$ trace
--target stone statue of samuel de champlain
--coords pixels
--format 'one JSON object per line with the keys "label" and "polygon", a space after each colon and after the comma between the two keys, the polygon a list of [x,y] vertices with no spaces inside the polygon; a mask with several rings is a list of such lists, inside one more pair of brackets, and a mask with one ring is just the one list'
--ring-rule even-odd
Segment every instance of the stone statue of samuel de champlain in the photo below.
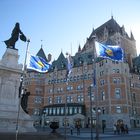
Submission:
{"label": "stone statue of samuel de champlain", "polygon": [[15,25],[15,26],[12,32],[11,37],[7,40],[4,41],[7,47],[7,48],[16,49],[15,46],[16,40],[17,42],[19,38],[19,36],[21,40],[25,42],[27,41],[26,37],[20,29],[20,24],[17,22]]}

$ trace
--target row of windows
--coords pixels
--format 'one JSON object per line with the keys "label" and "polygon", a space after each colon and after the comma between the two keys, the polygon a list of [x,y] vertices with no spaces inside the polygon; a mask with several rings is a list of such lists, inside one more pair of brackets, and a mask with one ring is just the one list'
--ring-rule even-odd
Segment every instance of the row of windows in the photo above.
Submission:
{"label": "row of windows", "polygon": [[[73,90],[73,86],[70,85],[66,87],[67,91],[69,91]],[[61,87],[59,87],[55,90],[58,90],[55,92],[61,93],[59,92],[63,92],[63,88]],[[82,90],[83,89],[83,85],[78,85],[77,88],[77,90]],[[52,93],[55,91],[53,89],[48,89],[50,90],[47,92]]]}
{"label": "row of windows", "polygon": [[[116,88],[115,91],[115,99],[121,99],[122,95],[121,94],[121,89],[120,88]],[[99,95],[99,99],[103,101],[106,100],[106,96],[105,91],[101,91]],[[57,96],[54,101],[56,102],[54,103],[62,103],[63,101],[61,96]],[[84,100],[84,96],[82,95],[78,95],[77,98],[77,102],[83,102]],[[73,96],[67,96],[67,103],[71,103],[75,100],[73,100]],[[95,100],[95,96],[94,93],[90,93],[92,94],[88,93],[88,95],[89,99],[91,95],[91,99],[92,101]],[[51,104],[53,103],[53,98],[52,97],[48,97],[48,103]]]}
{"label": "row of windows", "polygon": [[138,83],[130,83],[130,87],[134,87],[132,88],[136,87],[134,88],[140,88],[140,84]]}
{"label": "row of windows", "polygon": [[[105,65],[103,64],[108,62],[109,61],[107,59],[104,61],[99,62],[99,67],[101,67]],[[113,64],[119,64],[119,62],[117,61],[112,61]]]}
{"label": "row of windows", "polygon": [[137,76],[131,75],[132,80],[133,79],[135,78],[139,80],[140,80],[140,76],[136,75]]}
{"label": "row of windows", "polygon": [[[82,109],[82,107],[66,107],[67,108],[65,109],[66,108],[64,107],[51,107],[44,109],[44,111],[43,111],[45,116],[54,115],[65,115],[65,111],[66,110],[66,114],[69,115],[78,114],[76,113],[82,114],[84,113]],[[123,111],[122,112],[122,107],[120,106],[116,106],[115,108],[115,112],[118,113],[122,113]],[[39,109],[34,109],[34,110],[33,114],[36,115],[41,115],[41,110]],[[106,114],[107,112],[105,108],[106,107],[103,107],[101,108],[99,113]],[[96,114],[96,108],[92,108],[92,113],[95,114]],[[136,109],[135,110],[134,108],[133,113],[136,114]]]}
{"label": "row of windows", "polygon": [[36,88],[35,91],[35,93],[39,95],[43,93],[41,88]]}
{"label": "row of windows", "polygon": [[[120,99],[121,97],[121,92],[120,88],[116,88],[115,91],[115,97],[116,99]],[[41,96],[36,96],[34,102],[37,103],[42,103],[43,100]],[[54,99],[55,103],[62,103],[63,101],[61,96],[58,96]],[[101,91],[100,95],[100,99],[103,100],[107,99],[106,98],[105,91]],[[84,96],[82,95],[78,95],[77,98],[77,102],[83,102],[84,100]],[[73,101],[73,96],[67,96],[67,103],[72,103]],[[90,96],[90,94],[89,92],[88,95],[89,99],[90,97],[91,96],[92,100],[96,99],[95,98],[94,93],[92,93]],[[48,103],[51,104],[52,104],[53,100],[52,97],[48,97]]]}
{"label": "row of windows", "polygon": [[[81,80],[91,79],[93,76],[93,74],[85,74],[83,75],[78,76],[80,75],[72,77],[71,78],[70,76],[69,81],[74,82]],[[49,79],[48,84],[50,84],[57,83],[55,84],[60,83],[65,83],[67,81],[66,78],[61,78],[63,79],[56,79],[50,80]]]}
{"label": "row of windows", "polygon": [[[122,79],[118,77],[119,78],[112,78],[112,82],[115,84],[119,84],[123,81],[120,80]],[[105,84],[106,81],[103,79],[102,80],[101,78],[100,83],[101,86]]]}
{"label": "row of windows", "polygon": [[[57,96],[54,100],[54,101],[57,105],[57,103],[60,104],[58,103],[63,103],[62,97],[61,96]],[[83,102],[84,100],[84,96],[82,95],[78,95],[77,98],[77,102]],[[67,103],[72,103],[73,101],[73,96],[67,96]],[[48,103],[51,104],[53,103],[53,98],[52,97],[48,97]]]}
{"label": "row of windows", "polygon": [[[78,76],[70,77],[69,81],[74,82],[79,81],[77,80],[81,80],[92,79],[93,78],[93,74],[86,74]],[[50,80],[49,79],[48,84],[59,83],[65,83],[67,81],[66,78],[62,79],[64,78],[60,79],[56,79]],[[113,69],[113,73],[120,73],[120,70],[118,69]],[[103,76],[104,74],[104,70],[100,71],[100,76]],[[115,78],[114,77],[113,82],[116,80],[121,80],[118,78],[119,79]]]}
{"label": "row of windows", "polygon": [[82,107],[67,107],[65,110],[65,107],[55,107],[51,108],[47,108],[44,110],[44,114],[47,115],[64,115],[66,110],[66,114],[68,115],[77,114],[77,113],[81,114],[82,112]]}
{"label": "row of windows", "polygon": [[[121,78],[113,78],[112,81],[114,84],[120,84],[121,82]],[[70,91],[74,89],[73,86],[70,85],[66,87],[67,91]],[[57,90],[58,94],[60,92],[63,92],[63,88],[62,87],[58,87]],[[76,89],[78,90],[82,90],[83,89],[83,85],[78,85]],[[105,80],[103,79],[100,80],[100,84],[102,87],[105,83]],[[53,89],[48,89],[50,90],[47,92],[52,93],[55,91]]]}
{"label": "row of windows", "polygon": [[28,79],[30,80],[25,79],[27,80],[23,83],[26,85],[30,85],[31,84],[31,80],[35,82],[35,84],[39,85],[43,85],[44,84],[44,80],[35,79],[37,80],[33,79]]}

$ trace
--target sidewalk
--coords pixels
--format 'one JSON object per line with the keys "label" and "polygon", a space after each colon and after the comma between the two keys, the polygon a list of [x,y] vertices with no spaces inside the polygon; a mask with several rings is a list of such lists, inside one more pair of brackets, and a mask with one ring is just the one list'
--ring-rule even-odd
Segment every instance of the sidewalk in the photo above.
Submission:
{"label": "sidewalk", "polygon": [[[29,133],[18,133],[17,139],[16,139],[15,135],[16,137],[15,133],[9,133],[5,132],[5,133],[0,132],[0,140],[31,140],[31,139],[36,140],[64,140],[65,138],[65,134],[64,129],[59,129],[57,130],[57,134],[51,133],[52,130],[51,129],[47,129],[44,131],[40,131],[32,133],[28,132]],[[136,136],[139,137],[135,140],[139,140],[140,138],[140,130],[133,130],[129,131],[129,134],[126,134],[114,135],[112,131],[105,131],[105,133],[104,134],[100,132],[99,135],[99,136],[101,139],[102,140],[106,139],[109,140],[117,140],[118,138],[122,140],[128,140],[128,138],[135,138]],[[83,139],[90,140],[91,136],[90,129],[81,129],[80,135],[77,135],[77,132],[75,128],[74,131],[73,135],[70,134],[70,129],[67,129],[67,140],[79,140]],[[96,134],[94,129],[93,136],[94,139],[96,135]]]}
{"label": "sidewalk", "polygon": [[[120,137],[124,136],[128,136],[139,135],[140,137],[140,130],[130,130],[128,134],[114,134],[113,131],[105,131],[104,135],[102,132],[99,132],[99,137],[103,138],[106,137],[118,137],[122,136]],[[81,129],[80,135],[77,135],[77,133],[75,129],[72,136],[70,133],[68,133],[66,134],[70,137],[77,137],[86,138],[90,138],[91,136],[91,134],[90,129],[82,129],[84,130]],[[96,135],[95,131],[93,131],[93,137],[97,136]],[[69,132],[68,130],[67,132]]]}

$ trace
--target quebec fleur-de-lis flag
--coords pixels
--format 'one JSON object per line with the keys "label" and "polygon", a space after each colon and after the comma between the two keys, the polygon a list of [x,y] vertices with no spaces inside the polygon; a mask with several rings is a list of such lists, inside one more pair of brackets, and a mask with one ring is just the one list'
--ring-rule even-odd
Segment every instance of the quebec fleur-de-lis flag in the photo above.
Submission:
{"label": "quebec fleur-de-lis flag", "polygon": [[102,44],[96,41],[95,42],[96,53],[97,57],[101,57],[106,58],[117,61],[119,61],[123,62],[124,57],[124,53],[123,49],[119,46],[107,45]]}

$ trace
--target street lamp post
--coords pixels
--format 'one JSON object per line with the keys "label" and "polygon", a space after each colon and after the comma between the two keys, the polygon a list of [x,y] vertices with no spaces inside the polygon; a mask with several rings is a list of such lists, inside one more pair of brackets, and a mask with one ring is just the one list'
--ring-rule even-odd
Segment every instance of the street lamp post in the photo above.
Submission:
{"label": "street lamp post", "polygon": [[91,132],[91,140],[93,140],[93,119],[92,112],[93,114],[92,109],[92,91],[91,93],[92,89],[91,91],[92,87],[91,84],[88,88],[88,92],[90,96],[90,121],[91,127],[90,125],[91,130],[90,128]]}
{"label": "street lamp post", "polygon": [[96,135],[95,139],[98,140],[99,140],[99,116],[101,111],[100,108],[96,108]]}

